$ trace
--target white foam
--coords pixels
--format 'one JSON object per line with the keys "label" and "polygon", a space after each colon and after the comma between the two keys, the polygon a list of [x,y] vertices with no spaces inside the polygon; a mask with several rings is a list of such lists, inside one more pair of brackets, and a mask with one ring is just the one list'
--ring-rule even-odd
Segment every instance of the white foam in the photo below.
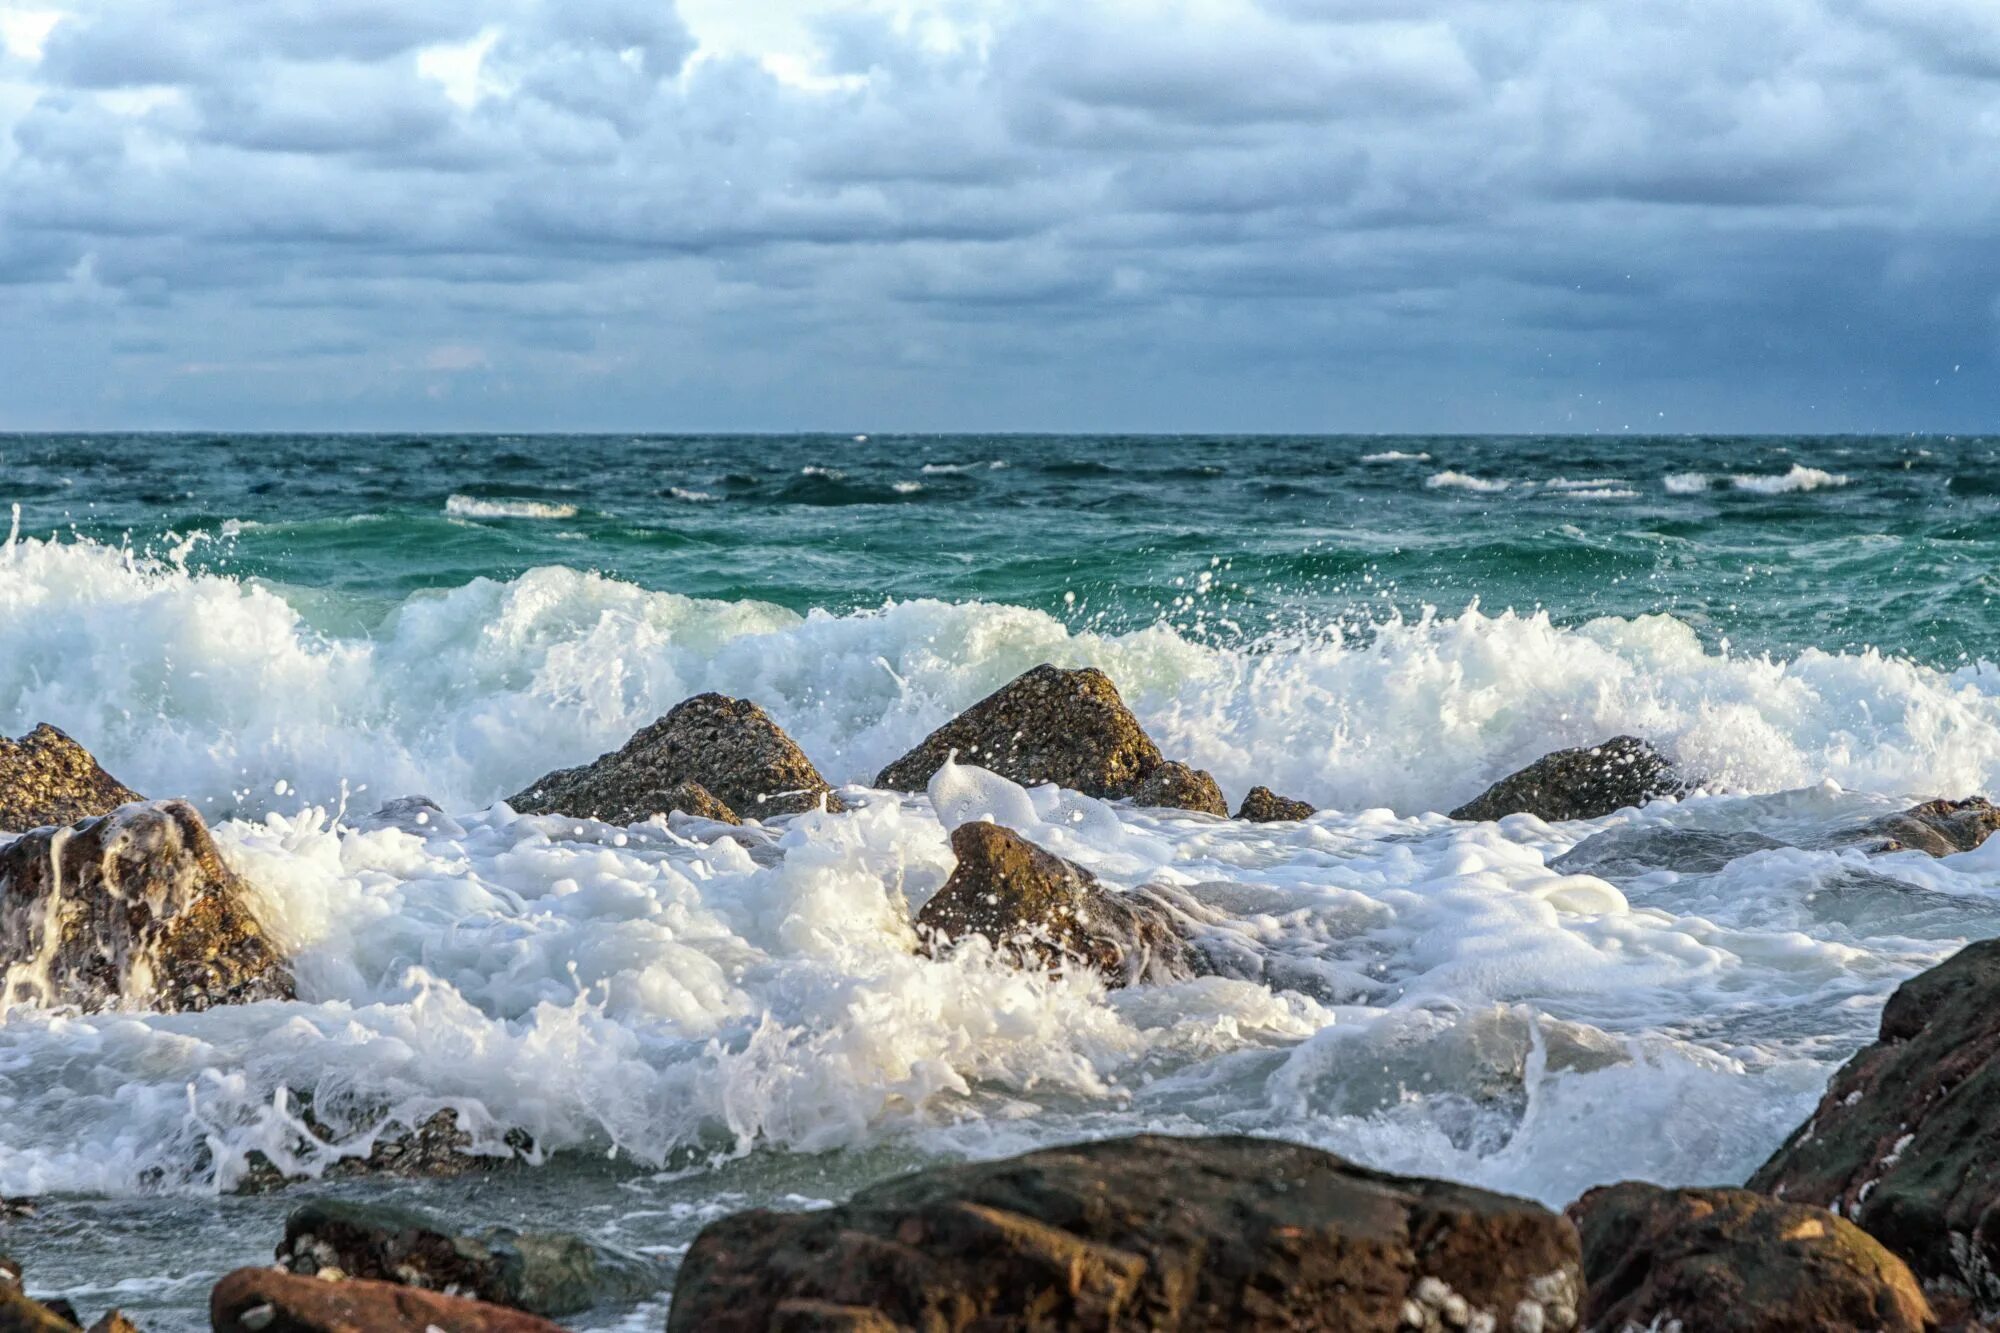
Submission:
{"label": "white foam", "polygon": [[925,463],[920,470],[925,474],[954,474],[990,470],[1001,470],[1007,468],[1007,462],[998,459],[984,462],[947,463]]}
{"label": "white foam", "polygon": [[578,511],[575,505],[527,500],[482,499],[454,493],[448,498],[444,512],[449,516],[459,518],[561,519],[574,517]]}
{"label": "white foam", "polygon": [[1504,479],[1485,479],[1452,470],[1447,470],[1430,476],[1424,484],[1431,489],[1459,489],[1483,493],[1497,493],[1509,489],[1513,483]]}
{"label": "white foam", "polygon": [[694,503],[705,503],[718,501],[720,497],[712,493],[675,486],[669,486],[668,491],[669,497],[683,502]]}
{"label": "white foam", "polygon": [[1424,452],[1406,452],[1394,450],[1362,455],[1360,461],[1364,463],[1384,463],[1404,461],[1427,462],[1431,460],[1431,455]]}
{"label": "white foam", "polygon": [[1664,488],[1671,494],[1681,495],[1700,494],[1709,491],[1713,485],[1713,479],[1706,474],[1695,472],[1668,474],[1664,479]]}
{"label": "white foam", "polygon": [[[75,734],[140,790],[195,796],[207,809],[269,809],[272,783],[285,778],[305,801],[331,802],[364,785],[367,800],[424,791],[453,809],[474,807],[614,747],[686,696],[714,688],[764,704],[835,782],[864,781],[954,713],[1041,661],[1104,667],[1168,752],[1214,772],[1232,799],[1258,783],[1337,809],[1447,810],[1551,748],[1632,732],[1652,737],[1702,774],[1746,790],[1769,791],[1831,779],[1861,791],[1928,796],[2000,787],[2000,671],[1976,663],[1949,673],[1880,654],[1809,651],[1781,660],[1711,652],[1689,626],[1664,615],[1560,627],[1543,615],[1467,613],[1390,623],[1369,637],[1274,640],[1243,651],[1194,643],[1164,625],[1118,636],[1078,631],[1035,609],[919,600],[843,616],[692,599],[558,567],[411,596],[366,637],[317,633],[277,588],[152,563],[103,546],[21,539],[0,564],[0,722],[17,731],[45,719]],[[352,617],[317,592],[300,604],[343,624]]]}
{"label": "white foam", "polygon": [[913,494],[921,492],[925,489],[924,482],[912,480],[900,480],[892,483],[892,489],[898,494]]}
{"label": "white foam", "polygon": [[1731,484],[1739,490],[1765,494],[1779,494],[1812,491],[1827,488],[1843,487],[1851,483],[1849,477],[1798,464],[1794,464],[1786,473],[1776,476],[1753,474],[1737,474],[1731,477]]}

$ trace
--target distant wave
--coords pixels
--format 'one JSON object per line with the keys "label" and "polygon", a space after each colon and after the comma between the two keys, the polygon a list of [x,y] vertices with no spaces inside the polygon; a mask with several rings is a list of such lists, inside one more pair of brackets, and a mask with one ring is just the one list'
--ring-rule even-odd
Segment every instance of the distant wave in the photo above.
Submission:
{"label": "distant wave", "polygon": [[1383,452],[1368,454],[1361,457],[1360,461],[1364,463],[1383,463],[1403,461],[1426,462],[1431,461],[1431,455],[1423,452],[1413,453],[1392,450]]}
{"label": "distant wave", "polygon": [[920,472],[931,475],[946,474],[954,474],[1005,469],[1008,465],[1005,460],[997,459],[983,462],[949,463],[925,463]]}
{"label": "distant wave", "polygon": [[923,482],[911,480],[900,480],[892,483],[892,489],[899,494],[913,494],[921,492],[925,489]]}
{"label": "distant wave", "polygon": [[578,511],[575,505],[524,500],[483,499],[454,493],[448,498],[444,512],[450,517],[467,518],[561,519],[575,517]]}
{"label": "distant wave", "polygon": [[1704,493],[1712,489],[1713,479],[1706,474],[1695,472],[1685,472],[1667,475],[1664,480],[1664,487],[1669,494],[1684,495]]}
{"label": "distant wave", "polygon": [[716,502],[721,498],[708,492],[674,486],[670,486],[667,493],[670,498],[684,502],[695,503]]}
{"label": "distant wave", "polygon": [[1731,483],[1736,489],[1763,494],[1781,494],[1847,486],[1851,479],[1845,475],[1835,474],[1795,463],[1787,473],[1777,476],[1750,474],[1739,474],[1732,476]]}
{"label": "distant wave", "polygon": [[1479,478],[1453,470],[1447,470],[1430,476],[1424,484],[1431,489],[1459,489],[1483,493],[1496,493],[1509,489],[1512,483],[1508,480]]}

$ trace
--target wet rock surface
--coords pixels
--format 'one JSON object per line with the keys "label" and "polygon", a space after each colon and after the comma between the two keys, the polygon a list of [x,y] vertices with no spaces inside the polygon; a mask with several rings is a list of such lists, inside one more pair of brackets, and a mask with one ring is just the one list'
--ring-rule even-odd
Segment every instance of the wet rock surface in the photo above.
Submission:
{"label": "wet rock surface", "polygon": [[1577,1237],[1567,1220],[1533,1203],[1459,1186],[1368,1171],[1312,1148],[1248,1138],[1181,1139],[1141,1136],[1036,1152],[1010,1160],[934,1169],[870,1187],[839,1208],[805,1215],[750,1211],[713,1223],[698,1236],[680,1271],[668,1328],[736,1333],[777,1327],[781,1310],[820,1329],[1088,1329],[1106,1333],[1285,1330],[1367,1333],[1473,1327],[1558,1332],[1576,1327],[1581,1291]]}
{"label": "wet rock surface", "polygon": [[920,791],[951,755],[1026,786],[1049,783],[1102,798],[1128,797],[1142,778],[1164,762],[1161,753],[1126,706],[1109,677],[1095,668],[1065,670],[1046,664],[1030,670],[937,729],[917,747],[881,771],[876,785],[892,790]]}
{"label": "wet rock surface", "polygon": [[1179,809],[1209,814],[1225,818],[1229,815],[1226,799],[1212,775],[1204,770],[1197,770],[1177,761],[1164,761],[1147,773],[1130,789],[1129,798],[1136,806]]}
{"label": "wet rock surface", "polygon": [[247,1268],[228,1274],[211,1290],[210,1317],[213,1333],[563,1333],[558,1325],[525,1312],[397,1284],[353,1279],[333,1281],[284,1273],[265,1268]]}
{"label": "wet rock surface", "polygon": [[184,801],[135,804],[67,827],[37,829],[0,848],[0,963],[5,965],[4,999],[15,1004],[74,1005],[86,1010],[129,1007],[177,1012],[293,995],[290,972],[248,907],[248,888],[221,860],[201,816]]}
{"label": "wet rock surface", "polygon": [[1250,789],[1235,815],[1238,820],[1263,823],[1308,820],[1316,811],[1315,807],[1306,802],[1280,796],[1267,787],[1259,785]]}
{"label": "wet rock surface", "polygon": [[1969,1298],[1985,1317],[2000,1315],[2000,1091],[2000,939],[1973,943],[1950,960],[1902,984],[1885,1007],[1876,1043],[1861,1051],[1835,1075],[1814,1115],[1752,1176],[1748,1186],[1791,1202],[1819,1205],[1853,1221],[1906,1261],[1923,1281]]}
{"label": "wet rock surface", "polygon": [[[26,1295],[21,1266],[9,1257],[0,1254],[0,1333],[73,1333],[83,1327],[82,1320],[70,1303],[61,1299],[38,1301]],[[118,1309],[110,1309],[89,1327],[88,1333],[138,1333],[133,1324]]]}
{"label": "wet rock surface", "polygon": [[87,750],[56,728],[45,723],[16,740],[0,736],[0,831],[20,832],[45,826],[66,825],[145,799],[103,770]]}
{"label": "wet rock surface", "polygon": [[378,1205],[317,1201],[291,1214],[276,1255],[281,1267],[310,1278],[330,1269],[350,1277],[399,1283],[555,1317],[578,1313],[598,1306],[632,1303],[666,1287],[666,1275],[652,1263],[564,1233],[522,1233],[503,1228],[463,1235],[427,1213]]}
{"label": "wet rock surface", "polygon": [[1580,1232],[1588,1294],[1583,1314],[1586,1327],[1616,1330],[1678,1327],[1710,1333],[1843,1333],[1864,1329],[1885,1333],[1921,1333],[1932,1326],[1930,1305],[1908,1268],[1861,1229],[1817,1207],[1786,1203],[1741,1189],[1666,1189],[1648,1184],[1626,1183],[1590,1191],[1568,1209]]}
{"label": "wet rock surface", "polygon": [[1057,970],[1081,964],[1100,972],[1112,986],[1185,978],[1195,971],[1195,956],[1164,903],[1141,892],[1122,894],[1104,887],[1087,871],[992,823],[969,823],[952,832],[951,842],[958,864],[944,885],[916,915],[918,931],[932,942],[954,943],[976,934],[1024,966]]}
{"label": "wet rock surface", "polygon": [[1526,812],[1549,822],[1596,818],[1664,796],[1683,794],[1690,786],[1648,742],[1633,736],[1619,736],[1596,746],[1556,751],[1494,784],[1480,796],[1451,812],[1451,819],[1484,822]]}
{"label": "wet rock surface", "polygon": [[1589,837],[1549,863],[1551,869],[1572,873],[1636,876],[1667,869],[1682,874],[1709,874],[1718,872],[1737,859],[1764,851],[1781,849],[1788,844],[1754,831],[1720,831],[1667,827],[1615,827]]}
{"label": "wet rock surface", "polygon": [[367,1131],[372,1140],[365,1151],[343,1144],[344,1135],[328,1125],[315,1113],[310,1098],[294,1097],[293,1111],[308,1134],[291,1147],[288,1163],[280,1163],[261,1151],[251,1153],[248,1172],[234,1183],[237,1193],[259,1193],[284,1187],[290,1180],[311,1177],[331,1179],[366,1176],[384,1176],[409,1179],[447,1179],[519,1165],[534,1148],[527,1135],[519,1130],[508,1131],[499,1151],[489,1148],[475,1151],[476,1139],[461,1126],[455,1110],[440,1110],[413,1126],[374,1127]]}
{"label": "wet rock surface", "polygon": [[1937,858],[1976,849],[2000,827],[2000,810],[1984,797],[1976,796],[1961,800],[1933,800],[1872,822],[1857,831],[1848,839],[1877,852],[1916,850]]}
{"label": "wet rock surface", "polygon": [[798,745],[755,703],[710,693],[689,698],[631,738],[624,747],[582,767],[551,772],[507,801],[522,814],[558,814],[629,824],[677,809],[711,818],[723,818],[712,809],[688,809],[675,801],[719,802],[730,814],[723,822],[739,822],[737,816],[764,818],[818,809],[823,801],[830,812],[846,808]]}

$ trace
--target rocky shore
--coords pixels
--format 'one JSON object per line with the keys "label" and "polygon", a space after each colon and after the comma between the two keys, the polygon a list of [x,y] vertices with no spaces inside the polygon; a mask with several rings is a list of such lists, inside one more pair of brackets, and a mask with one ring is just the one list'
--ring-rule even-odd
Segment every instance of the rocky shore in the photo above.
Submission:
{"label": "rocky shore", "polygon": [[[820,1212],[743,1211],[708,1224],[673,1274],[658,1262],[554,1232],[463,1231],[437,1215],[310,1201],[292,1213],[266,1267],[237,1270],[213,1287],[211,1327],[231,1331],[539,1331],[577,1314],[674,1290],[668,1329],[872,1333],[1176,1330],[1744,1333],[2000,1328],[2000,941],[1980,941],[1900,987],[1883,1012],[1878,1038],[1838,1072],[1813,1116],[1748,1180],[1672,1189],[1632,1181],[1589,1191],[1562,1212],[1460,1184],[1374,1172],[1308,1146],[1257,1138],[1119,1138],[897,1176]],[[291,999],[301,983],[193,805],[127,789],[67,735],[45,725],[0,749],[0,1008],[177,1012]],[[836,817],[964,766],[1204,822],[1232,818],[1213,776],[1165,756],[1102,672],[1039,666],[968,709],[879,773],[876,789],[839,792],[757,704],[712,693],[686,700],[610,755],[536,780],[506,803],[516,815],[638,824],[655,819],[693,839],[747,836],[742,826],[810,815]],[[909,919],[910,947],[929,958],[975,948],[1034,973],[1090,973],[1111,988],[1147,987],[1223,970],[1186,895],[1163,883],[1119,889],[1015,829],[977,819],[949,830],[953,870]],[[1701,786],[1642,738],[1550,753],[1451,814],[1462,821],[1589,819]],[[1841,833],[1859,855],[1967,853],[2000,827],[2000,810],[1976,796],[1940,798]],[[445,1174],[532,1159],[531,1142],[472,1157],[464,1128],[443,1112],[339,1157],[341,1174]],[[35,1274],[0,1262],[0,1331],[85,1328],[78,1311],[29,1297]],[[1237,821],[1311,821],[1312,806],[1257,786],[1241,800]],[[422,798],[402,798],[369,817],[387,827],[450,817]],[[1619,852],[1603,833],[1564,857],[1578,873]],[[287,1171],[264,1162],[244,1185],[283,1188]],[[131,1328],[116,1312],[89,1312],[93,1331]],[[302,1101],[298,1121],[331,1143]]]}

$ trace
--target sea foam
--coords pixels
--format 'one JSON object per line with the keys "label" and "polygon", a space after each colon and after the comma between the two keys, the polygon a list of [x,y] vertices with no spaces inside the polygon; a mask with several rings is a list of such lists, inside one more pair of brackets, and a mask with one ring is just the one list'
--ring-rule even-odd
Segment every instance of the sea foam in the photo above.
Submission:
{"label": "sea foam", "polygon": [[445,513],[450,517],[469,518],[560,519],[574,517],[578,511],[575,505],[527,500],[484,499],[454,493],[446,500]]}

